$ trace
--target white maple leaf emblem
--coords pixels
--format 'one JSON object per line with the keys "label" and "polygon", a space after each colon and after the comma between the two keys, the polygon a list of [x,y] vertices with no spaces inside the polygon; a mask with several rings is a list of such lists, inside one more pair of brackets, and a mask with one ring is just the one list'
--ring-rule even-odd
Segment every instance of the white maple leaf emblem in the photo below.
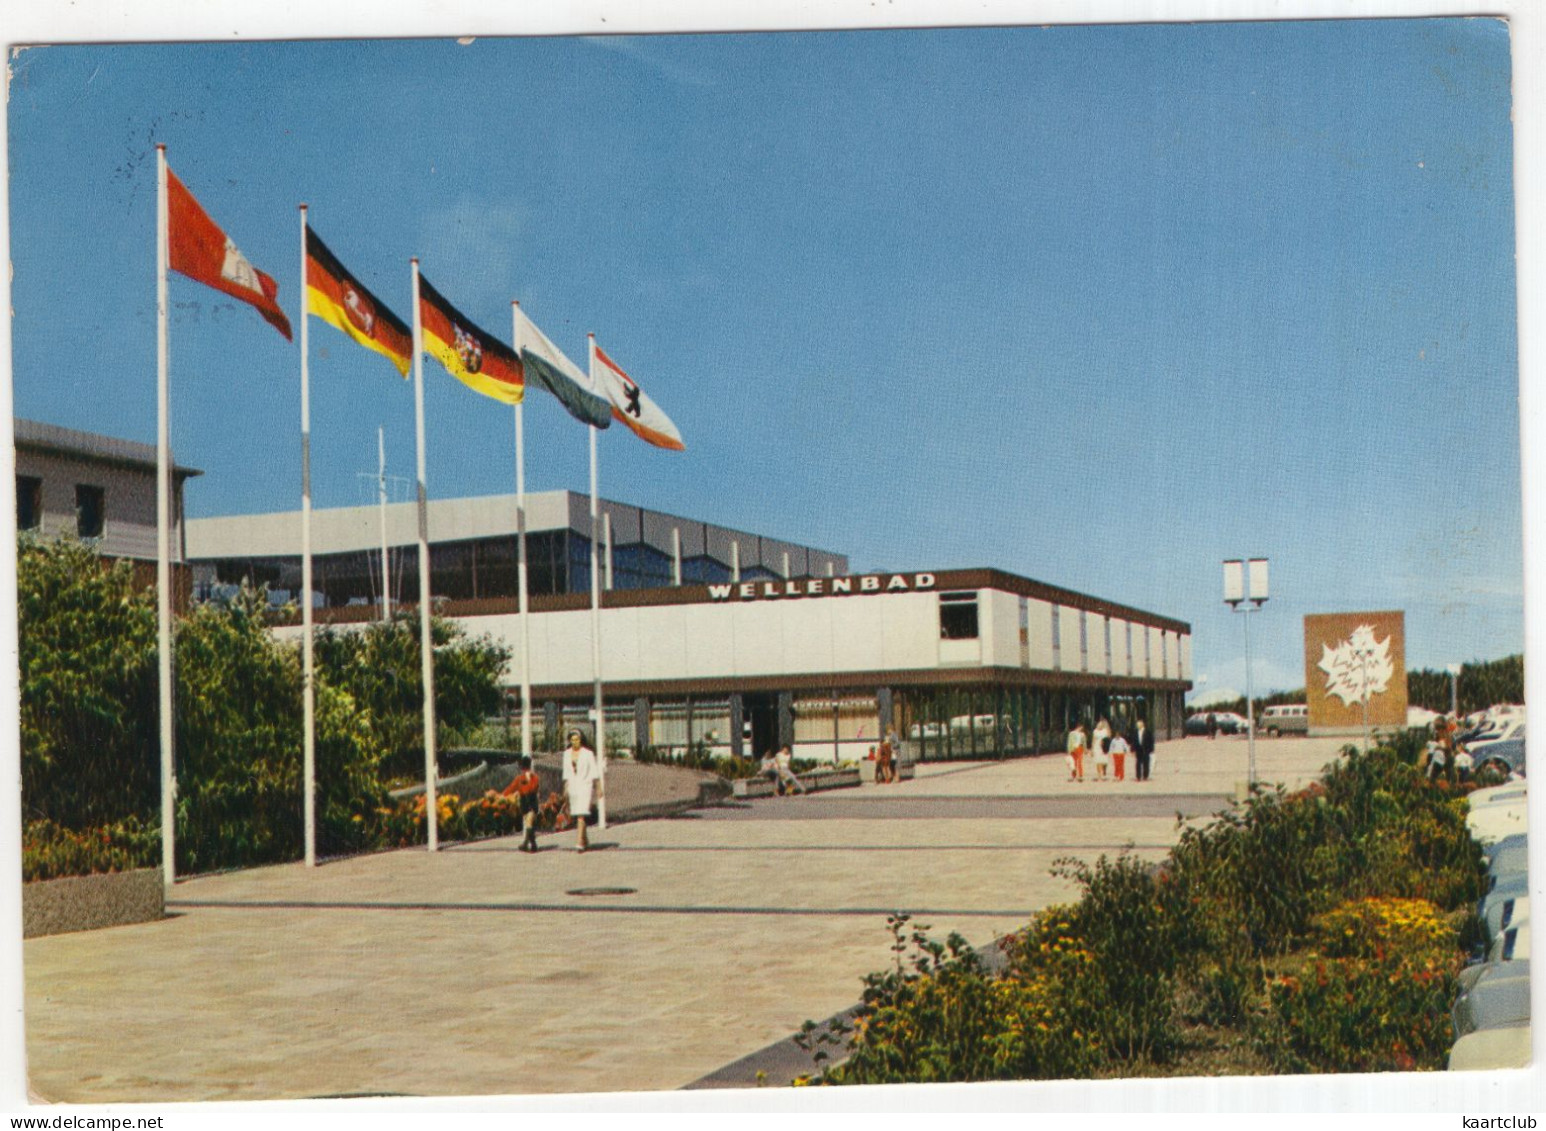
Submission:
{"label": "white maple leaf emblem", "polygon": [[1385,692],[1394,673],[1394,667],[1390,657],[1390,637],[1376,641],[1373,625],[1359,625],[1348,638],[1334,649],[1323,644],[1323,655],[1318,666],[1327,676],[1326,695],[1336,696],[1349,706]]}

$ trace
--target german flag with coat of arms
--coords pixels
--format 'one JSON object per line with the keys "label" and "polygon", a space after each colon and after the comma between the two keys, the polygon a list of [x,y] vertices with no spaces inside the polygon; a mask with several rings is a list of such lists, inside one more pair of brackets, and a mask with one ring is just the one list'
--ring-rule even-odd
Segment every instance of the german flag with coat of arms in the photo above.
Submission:
{"label": "german flag with coat of arms", "polygon": [[510,347],[482,330],[463,315],[436,290],[421,273],[419,277],[421,326],[424,350],[439,361],[451,374],[475,391],[501,402],[515,404],[523,401],[525,380],[521,361]]}
{"label": "german flag with coat of arms", "polygon": [[346,334],[359,344],[388,358],[406,379],[412,364],[412,334],[408,327],[350,273],[308,225],[306,229],[306,278],[308,311]]}

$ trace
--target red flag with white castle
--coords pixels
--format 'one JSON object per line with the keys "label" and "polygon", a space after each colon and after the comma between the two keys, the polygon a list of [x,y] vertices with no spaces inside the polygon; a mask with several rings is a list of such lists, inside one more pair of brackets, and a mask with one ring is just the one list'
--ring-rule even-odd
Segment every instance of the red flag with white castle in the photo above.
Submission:
{"label": "red flag with white castle", "polygon": [[656,446],[677,451],[686,450],[675,424],[642,390],[637,383],[596,344],[594,354],[597,364],[593,369],[593,379],[611,402],[614,417],[646,441]]}
{"label": "red flag with white castle", "polygon": [[210,216],[168,167],[167,171],[167,205],[169,266],[175,271],[251,305],[288,340],[292,339],[290,323],[276,301],[278,286],[272,277],[254,267]]}

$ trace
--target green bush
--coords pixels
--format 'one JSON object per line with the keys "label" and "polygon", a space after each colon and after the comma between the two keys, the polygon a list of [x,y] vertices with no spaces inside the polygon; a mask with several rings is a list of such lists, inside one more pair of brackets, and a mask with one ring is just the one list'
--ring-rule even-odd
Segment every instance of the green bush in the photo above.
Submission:
{"label": "green bush", "polygon": [[23,810],[26,818],[82,829],[111,824],[135,816],[145,819],[157,811],[160,797],[156,681],[156,604],[154,591],[136,587],[130,563],[105,564],[93,548],[71,540],[45,540],[23,533],[17,543],[19,710]]}
{"label": "green bush", "polygon": [[[320,680],[345,691],[373,721],[375,738],[383,752],[382,773],[422,780],[424,761],[422,702],[423,689],[419,623],[410,615],[356,630],[318,629],[314,639],[314,655]],[[468,737],[482,733],[486,718],[501,708],[500,678],[509,652],[487,638],[469,639],[457,623],[437,618],[432,621],[437,746],[462,745]]]}

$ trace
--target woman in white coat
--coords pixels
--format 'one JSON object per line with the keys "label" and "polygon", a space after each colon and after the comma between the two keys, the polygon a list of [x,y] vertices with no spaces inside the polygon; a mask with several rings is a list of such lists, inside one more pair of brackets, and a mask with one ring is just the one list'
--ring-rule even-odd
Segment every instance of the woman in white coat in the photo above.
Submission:
{"label": "woman in white coat", "polygon": [[596,788],[601,776],[598,760],[594,752],[584,745],[581,731],[571,730],[568,736],[568,747],[563,756],[562,777],[571,816],[575,821],[578,833],[577,850],[583,853],[588,848],[587,831],[588,816],[596,797]]}

